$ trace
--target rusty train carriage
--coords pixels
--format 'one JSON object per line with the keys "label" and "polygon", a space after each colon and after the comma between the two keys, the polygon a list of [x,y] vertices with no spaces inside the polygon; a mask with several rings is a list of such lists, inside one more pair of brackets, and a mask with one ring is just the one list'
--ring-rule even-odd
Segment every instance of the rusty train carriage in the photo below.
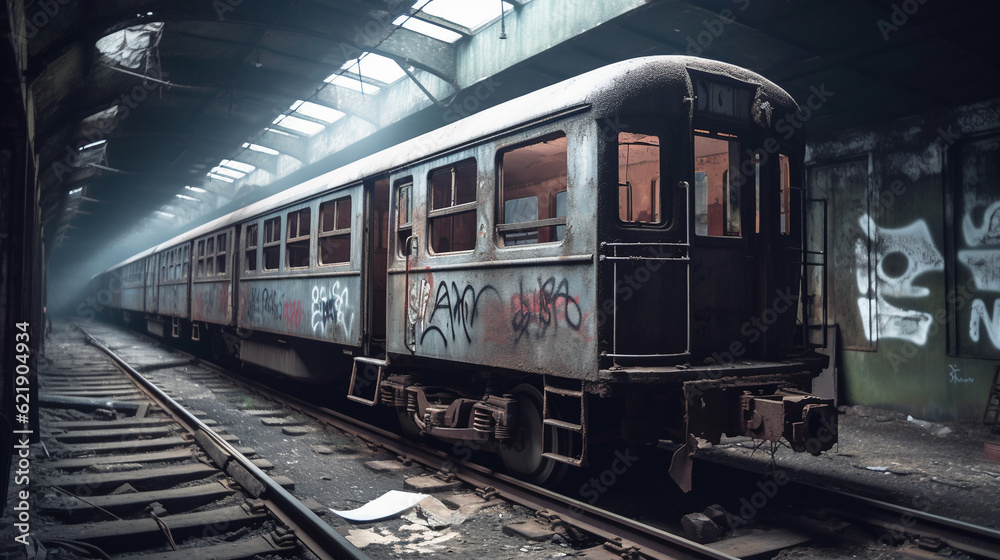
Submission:
{"label": "rusty train carriage", "polygon": [[[349,399],[394,408],[405,430],[497,451],[514,474],[541,482],[556,479],[567,464],[585,464],[588,443],[604,436],[644,442],[666,437],[680,443],[678,471],[683,473],[691,434],[717,442],[722,433],[790,440],[795,448],[818,453],[836,442],[833,404],[801,391],[826,363],[805,345],[808,318],[800,309],[803,262],[802,138],[782,117],[798,108],[781,89],[756,74],[730,65],[686,57],[649,57],[617,63],[509,102],[311,180],[200,227],[113,268],[135,290],[136,263],[146,274],[144,309],[152,332],[169,317],[173,335],[208,336],[218,350],[296,378],[328,382],[350,376]],[[123,311],[141,300],[137,290],[118,302]]]}

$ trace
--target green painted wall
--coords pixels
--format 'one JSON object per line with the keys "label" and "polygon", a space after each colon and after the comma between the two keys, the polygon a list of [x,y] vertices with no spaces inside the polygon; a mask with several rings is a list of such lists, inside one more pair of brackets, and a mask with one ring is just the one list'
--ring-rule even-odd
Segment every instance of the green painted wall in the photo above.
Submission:
{"label": "green painted wall", "polygon": [[[829,201],[828,242],[830,267],[827,272],[829,321],[840,329],[837,357],[843,402],[886,407],[928,420],[981,419],[996,366],[1000,361],[1000,312],[994,313],[995,302],[1000,302],[1000,163],[1000,100],[874,126],[812,138],[807,158],[810,195]],[[821,225],[818,216],[811,216],[813,227]]]}

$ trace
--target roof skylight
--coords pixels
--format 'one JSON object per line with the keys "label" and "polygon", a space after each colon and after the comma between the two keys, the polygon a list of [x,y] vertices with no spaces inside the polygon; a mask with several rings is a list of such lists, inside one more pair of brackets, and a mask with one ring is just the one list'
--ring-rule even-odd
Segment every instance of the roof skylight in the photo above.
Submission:
{"label": "roof skylight", "polygon": [[225,167],[218,166],[220,167],[214,167],[211,171],[212,174],[220,175],[236,179],[240,179],[244,177],[246,173]]}
{"label": "roof skylight", "polygon": [[[495,19],[500,17],[495,0],[419,0],[412,5],[414,9],[422,8],[422,12],[432,16],[439,17],[474,31]],[[512,5],[507,2],[501,2],[505,13],[513,9]]]}
{"label": "roof skylight", "polygon": [[334,74],[325,79],[325,82],[370,94],[376,94],[381,88],[370,83],[364,83],[363,90],[356,72],[347,71],[342,74]]}
{"label": "roof skylight", "polygon": [[[384,56],[369,52],[363,52],[360,56],[360,73],[365,78],[370,78],[386,84],[390,84],[405,76],[405,72],[394,60]],[[346,62],[340,69],[349,71],[346,73],[357,74],[359,61],[357,59]]]}
{"label": "roof skylight", "polygon": [[182,194],[175,194],[176,198],[187,201],[200,201],[197,198]]}
{"label": "roof skylight", "polygon": [[401,15],[393,23],[393,24],[430,37],[449,43],[453,43],[462,38],[461,34],[437,25],[412,17]]}
{"label": "roof skylight", "polygon": [[344,113],[336,109],[307,101],[299,100],[291,106],[292,110],[298,113],[329,124],[334,122],[345,116]]}
{"label": "roof skylight", "polygon": [[206,175],[211,178],[216,180],[220,180],[229,183],[235,183],[234,179],[220,175],[211,172]]}
{"label": "roof skylight", "polygon": [[271,155],[279,155],[280,152],[271,148],[251,143],[244,143],[242,147],[254,151]]}
{"label": "roof skylight", "polygon": [[222,166],[236,170],[244,173],[245,174],[253,171],[257,168],[250,164],[232,160],[225,159],[220,162],[220,166]]}
{"label": "roof skylight", "polygon": [[305,135],[312,136],[324,130],[325,126],[321,124],[290,115],[281,115],[272,122],[274,124]]}

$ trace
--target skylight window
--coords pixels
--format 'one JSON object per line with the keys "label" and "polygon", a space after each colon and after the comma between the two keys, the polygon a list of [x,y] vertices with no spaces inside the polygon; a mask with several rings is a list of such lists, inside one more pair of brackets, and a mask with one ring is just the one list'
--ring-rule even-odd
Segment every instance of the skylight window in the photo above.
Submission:
{"label": "skylight window", "polygon": [[[390,84],[405,76],[405,71],[393,60],[384,56],[369,52],[364,52],[360,57],[360,72],[363,77],[372,79],[386,84]],[[340,69],[348,71],[344,74],[357,74],[359,61],[356,59],[346,62]]]}
{"label": "skylight window", "polygon": [[251,143],[244,143],[242,147],[254,151],[271,155],[279,155],[280,152],[271,148]]}
{"label": "skylight window", "polygon": [[325,126],[321,124],[290,115],[282,115],[272,122],[277,125],[308,136],[312,136],[324,130]]}
{"label": "skylight window", "polygon": [[[472,30],[476,30],[486,24],[500,17],[495,0],[418,0],[413,6],[414,10],[422,8],[422,12],[432,16],[436,16]],[[512,5],[507,2],[501,2],[505,13],[513,9]]]}
{"label": "skylight window", "polygon": [[212,174],[220,175],[230,177],[235,179],[239,179],[243,178],[247,174],[245,173],[228,168],[219,166],[220,167],[214,167],[211,171]]}
{"label": "skylight window", "polygon": [[345,114],[339,110],[307,101],[299,100],[291,106],[292,110],[308,117],[330,124],[342,118]]}
{"label": "skylight window", "polygon": [[269,132],[285,136],[296,138],[296,136],[288,132],[273,128],[268,127],[268,128],[263,129],[267,132]]}
{"label": "skylight window", "polygon": [[192,191],[196,193],[203,193],[208,192],[204,189],[199,187],[185,186],[185,189],[188,190]]}
{"label": "skylight window", "polygon": [[381,88],[370,83],[366,82],[363,88],[359,81],[357,73],[348,71],[343,73],[342,75],[334,74],[325,79],[325,82],[370,94],[378,93]]}
{"label": "skylight window", "polygon": [[175,196],[178,198],[182,200],[190,201],[194,201],[196,202],[200,200],[197,198],[182,194],[176,194]]}
{"label": "skylight window", "polygon": [[253,171],[257,168],[250,164],[232,160],[225,159],[220,162],[220,166],[230,168],[244,173],[245,174]]}
{"label": "skylight window", "polygon": [[170,218],[174,218],[177,217],[173,214],[168,212],[158,210],[154,212],[159,216]]}
{"label": "skylight window", "polygon": [[69,191],[68,195],[76,195],[82,193],[83,189],[83,187],[80,187]]}
{"label": "skylight window", "polygon": [[394,20],[393,24],[430,37],[449,43],[453,43],[462,38],[461,34],[445,28],[416,18],[403,15]]}
{"label": "skylight window", "polygon": [[209,172],[211,173],[208,173],[208,177],[209,177],[216,180],[220,180],[229,183],[235,183],[234,179],[213,173]]}

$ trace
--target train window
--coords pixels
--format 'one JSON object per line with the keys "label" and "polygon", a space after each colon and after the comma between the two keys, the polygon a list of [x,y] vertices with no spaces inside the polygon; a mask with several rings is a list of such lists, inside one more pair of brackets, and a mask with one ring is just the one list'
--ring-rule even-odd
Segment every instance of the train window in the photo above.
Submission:
{"label": "train window", "polygon": [[279,264],[279,255],[281,236],[280,216],[264,221],[263,263],[263,270],[274,270],[278,268]]}
{"label": "train window", "polygon": [[476,206],[477,172],[475,159],[469,159],[461,162],[431,171],[429,179],[431,194],[431,209],[428,214],[430,245],[431,251],[435,253],[466,251],[474,248],[477,230],[477,210]]}
{"label": "train window", "polygon": [[628,223],[658,224],[662,222],[661,217],[660,144],[658,136],[626,132],[620,132],[618,142],[618,155],[619,177],[618,181],[619,199],[619,220]]}
{"label": "train window", "polygon": [[213,237],[209,237],[206,241],[206,276],[213,276],[215,273],[215,240]]}
{"label": "train window", "polygon": [[190,248],[189,244],[182,247],[182,278],[186,280],[189,276],[190,262]]}
{"label": "train window", "polygon": [[407,178],[397,182],[396,193],[396,222],[398,245],[401,255],[406,253],[406,243],[412,233],[412,177]]}
{"label": "train window", "polygon": [[205,273],[204,257],[205,255],[205,240],[200,240],[197,242],[196,261],[197,259],[196,272],[196,276],[200,278],[200,277],[204,277]]}
{"label": "train window", "polygon": [[256,271],[257,267],[258,224],[250,224],[246,226],[245,235],[245,270],[248,272]]}
{"label": "train window", "polygon": [[222,233],[217,236],[216,245],[217,249],[216,254],[216,273],[220,275],[225,275],[227,268],[226,262],[227,248],[227,233]]}
{"label": "train window", "polygon": [[[567,186],[567,139],[564,133],[557,133],[530,144],[503,152],[500,157],[500,217],[497,228],[503,245],[508,246],[552,242],[561,239],[558,228],[565,228],[565,194]],[[559,192],[563,194],[563,211],[561,216],[558,211]]]}
{"label": "train window", "polygon": [[780,232],[785,235],[791,235],[791,196],[790,192],[791,188],[790,159],[785,154],[779,154],[779,158],[778,162],[779,166],[780,196]]}
{"label": "train window", "polygon": [[309,266],[310,224],[311,212],[309,207],[304,209],[288,213],[287,219],[286,268],[303,268]]}
{"label": "train window", "polygon": [[739,158],[738,143],[732,139],[712,137],[698,134],[694,136],[695,150],[695,234],[702,236],[727,237],[737,237],[741,236],[740,201]]}
{"label": "train window", "polygon": [[323,203],[320,207],[320,226],[319,241],[320,265],[326,265],[350,262],[351,229],[351,196],[345,197]]}

